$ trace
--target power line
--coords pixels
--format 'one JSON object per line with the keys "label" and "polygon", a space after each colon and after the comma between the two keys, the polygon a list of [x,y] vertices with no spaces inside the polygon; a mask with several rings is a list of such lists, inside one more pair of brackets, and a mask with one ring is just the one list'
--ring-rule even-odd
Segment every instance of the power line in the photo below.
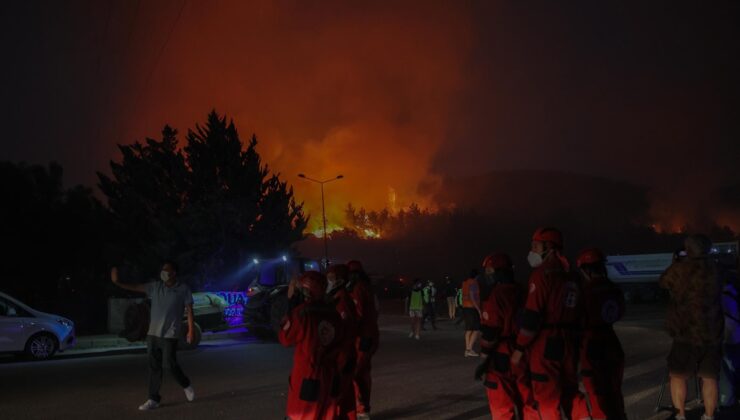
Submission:
{"label": "power line", "polygon": [[[183,0],[177,13],[177,15],[170,28],[158,53],[153,62],[143,86],[139,91],[139,93],[136,98],[135,105],[139,103],[144,96],[144,92],[148,90],[152,80],[152,78],[159,62],[162,58],[172,35],[175,31],[177,24],[182,16],[182,13],[188,0]],[[139,115],[140,117],[143,110],[143,107],[139,106]]]}
{"label": "power line", "polygon": [[188,0],[183,0],[177,15],[167,34],[158,54],[155,58],[155,60],[151,67],[150,71],[148,75],[142,92],[148,89],[155,70],[161,58],[162,57],[171,37],[181,17],[186,4]]}

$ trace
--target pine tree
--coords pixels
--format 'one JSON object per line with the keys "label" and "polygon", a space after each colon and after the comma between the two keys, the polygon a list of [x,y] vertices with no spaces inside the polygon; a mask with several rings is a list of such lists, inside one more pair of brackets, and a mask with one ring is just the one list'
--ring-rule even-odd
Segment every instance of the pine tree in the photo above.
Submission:
{"label": "pine tree", "polygon": [[121,163],[111,162],[113,178],[100,174],[100,187],[108,198],[109,206],[119,223],[128,255],[135,265],[151,270],[165,258],[173,258],[180,263],[182,271],[194,276],[194,284],[218,280],[237,270],[240,264],[255,255],[270,256],[285,250],[302,237],[307,221],[300,204],[295,202],[292,189],[265,165],[257,152],[257,138],[253,136],[245,148],[232,121],[211,111],[205,125],[188,131],[184,150],[178,150],[175,130],[165,126],[161,141],[148,139],[145,145],[137,143],[119,147],[123,156]]}

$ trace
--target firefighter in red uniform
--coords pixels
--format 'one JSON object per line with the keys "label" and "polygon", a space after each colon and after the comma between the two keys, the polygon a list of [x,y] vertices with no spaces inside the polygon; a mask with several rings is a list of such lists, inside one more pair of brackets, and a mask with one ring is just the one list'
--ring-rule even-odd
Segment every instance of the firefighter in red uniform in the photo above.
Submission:
{"label": "firefighter in red uniform", "polygon": [[562,234],[554,228],[543,228],[537,230],[533,236],[531,250],[528,257],[529,264],[534,268],[529,280],[526,301],[522,316],[521,326],[511,359],[513,365],[519,365],[524,352],[528,352],[529,366],[533,395],[539,414],[538,420],[554,420],[570,414],[577,391],[576,359],[578,342],[579,298],[579,290],[576,279],[570,274],[568,261],[559,253],[563,247]]}
{"label": "firefighter in red uniform", "polygon": [[502,253],[495,253],[486,257],[483,263],[486,275],[492,278],[493,290],[482,304],[481,329],[481,350],[487,357],[476,372],[477,380],[485,373],[485,385],[492,417],[496,420],[508,420],[521,418],[523,411],[535,412],[532,408],[531,395],[524,364],[512,365],[510,360],[517,331],[517,317],[522,305],[522,298],[519,288],[514,282],[513,268],[510,257]]}
{"label": "firefighter in red uniform", "polygon": [[319,272],[309,271],[301,275],[294,287],[304,296],[304,301],[291,309],[283,321],[279,336],[280,342],[285,346],[295,346],[293,366],[289,380],[288,400],[286,417],[291,420],[312,419],[328,420],[337,418],[339,385],[337,362],[343,335],[341,318],[333,306],[325,302],[326,279]]}
{"label": "firefighter in red uniform", "polygon": [[622,290],[607,278],[604,256],[600,250],[592,248],[581,252],[576,260],[580,275],[584,310],[582,322],[583,329],[579,357],[580,361],[579,374],[582,392],[576,398],[573,420],[587,419],[600,420],[621,420],[626,419],[622,391],[622,383],[624,364],[624,355],[621,344],[612,327],[613,323],[621,319],[624,313],[625,302]]}
{"label": "firefighter in red uniform", "polygon": [[335,307],[343,322],[344,336],[338,360],[338,367],[340,376],[339,403],[338,420],[356,420],[356,402],[353,382],[356,363],[356,352],[355,343],[357,336],[357,320],[355,306],[345,286],[349,274],[347,265],[341,264],[329,266],[327,273],[327,300]]}
{"label": "firefighter in red uniform", "polygon": [[354,384],[357,408],[357,418],[361,420],[369,419],[370,409],[370,401],[372,385],[371,370],[371,360],[378,348],[379,342],[378,315],[375,298],[372,292],[370,282],[359,261],[351,261],[347,264],[349,271],[349,280],[346,287],[355,305],[358,321],[358,336],[356,340],[357,362],[355,373]]}

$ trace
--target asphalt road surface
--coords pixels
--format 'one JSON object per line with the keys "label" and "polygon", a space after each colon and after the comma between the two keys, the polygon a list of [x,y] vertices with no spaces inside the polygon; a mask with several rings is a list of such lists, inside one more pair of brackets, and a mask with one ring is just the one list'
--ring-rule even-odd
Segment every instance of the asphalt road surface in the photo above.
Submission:
{"label": "asphalt road surface", "polygon": [[[193,351],[179,353],[179,358],[196,391],[196,401],[188,404],[181,389],[165,374],[161,408],[152,412],[141,413],[136,408],[146,400],[146,356],[141,350],[122,354],[99,353],[85,356],[61,357],[45,362],[18,362],[6,359],[0,363],[0,419],[103,419],[108,420],[138,418],[165,419],[283,419],[288,376],[293,352],[276,343],[254,340],[234,340],[205,345]],[[425,331],[420,341],[408,339],[407,319],[389,305],[384,305],[385,313],[381,319],[381,347],[374,361],[373,419],[490,419],[482,384],[471,379],[478,360],[463,357],[463,328],[449,321],[439,321],[439,331]],[[627,355],[624,389],[629,419],[645,419],[653,417],[659,387],[665,375],[665,360],[670,340],[661,330],[662,311],[659,306],[631,307],[627,317],[617,328]],[[667,418],[667,413],[654,418]]]}

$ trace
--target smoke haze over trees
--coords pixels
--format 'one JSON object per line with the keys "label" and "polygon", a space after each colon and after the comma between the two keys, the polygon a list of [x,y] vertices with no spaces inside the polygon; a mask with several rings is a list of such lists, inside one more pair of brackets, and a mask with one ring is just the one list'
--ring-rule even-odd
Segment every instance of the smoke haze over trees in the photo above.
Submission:
{"label": "smoke haze over trees", "polygon": [[[441,278],[445,273],[463,277],[472,267],[477,267],[487,253],[494,251],[508,252],[521,269],[518,274],[523,277],[527,273],[525,257],[529,249],[531,235],[538,226],[555,226],[564,231],[567,255],[573,257],[581,248],[599,246],[608,254],[652,253],[671,252],[681,246],[686,233],[699,231],[708,233],[716,242],[737,239],[737,232],[716,223],[697,226],[687,223],[664,232],[654,225],[648,188],[597,177],[547,171],[497,171],[484,175],[445,180],[435,198],[440,210],[431,211],[412,205],[393,214],[388,209],[373,211],[347,204],[345,230],[331,233],[330,257],[341,260],[360,255],[369,260],[367,265],[384,274],[422,275],[431,278]],[[320,255],[320,241],[310,237],[298,247],[307,254]],[[726,193],[725,208],[740,208]]]}

